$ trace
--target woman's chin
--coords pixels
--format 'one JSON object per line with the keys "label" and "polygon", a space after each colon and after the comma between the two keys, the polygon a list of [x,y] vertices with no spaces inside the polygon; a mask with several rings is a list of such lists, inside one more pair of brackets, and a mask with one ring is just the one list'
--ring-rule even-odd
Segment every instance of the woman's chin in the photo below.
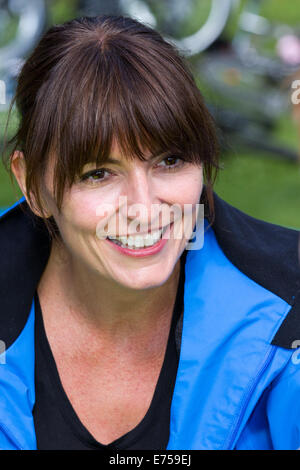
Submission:
{"label": "woman's chin", "polygon": [[162,273],[158,274],[158,273],[151,275],[144,275],[141,273],[134,277],[128,277],[130,276],[123,277],[123,276],[118,279],[118,283],[124,287],[129,289],[138,290],[144,290],[158,287],[164,284],[170,276],[171,272],[168,274],[162,275]]}

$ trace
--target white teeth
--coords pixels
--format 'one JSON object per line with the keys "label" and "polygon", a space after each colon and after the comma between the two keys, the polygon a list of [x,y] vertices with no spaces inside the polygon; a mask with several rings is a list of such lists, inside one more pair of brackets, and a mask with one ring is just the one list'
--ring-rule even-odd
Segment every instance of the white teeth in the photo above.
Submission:
{"label": "white teeth", "polygon": [[127,246],[131,248],[141,248],[153,245],[159,240],[163,231],[164,230],[158,230],[144,236],[142,236],[138,235],[133,237],[134,236],[124,237],[126,236],[120,237],[114,237],[116,238],[109,237],[107,238],[112,238],[112,240],[116,240],[120,242],[125,246]]}

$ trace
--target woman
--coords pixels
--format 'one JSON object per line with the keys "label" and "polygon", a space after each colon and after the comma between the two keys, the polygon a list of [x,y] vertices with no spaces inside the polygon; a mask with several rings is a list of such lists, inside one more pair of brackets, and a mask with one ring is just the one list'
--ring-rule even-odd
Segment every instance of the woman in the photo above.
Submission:
{"label": "woman", "polygon": [[[297,257],[298,232],[253,219],[222,201],[212,190],[218,164],[215,128],[186,62],[156,31],[129,18],[112,16],[76,19],[50,28],[21,69],[15,99],[21,119],[7,163],[25,196],[0,218],[1,274],[1,339],[6,347],[0,369],[1,402],[0,425],[0,449],[203,449],[298,448],[299,408],[293,397],[299,392],[300,372],[295,360],[294,341],[299,338],[299,277]],[[204,204],[205,231],[203,248],[201,209]]]}

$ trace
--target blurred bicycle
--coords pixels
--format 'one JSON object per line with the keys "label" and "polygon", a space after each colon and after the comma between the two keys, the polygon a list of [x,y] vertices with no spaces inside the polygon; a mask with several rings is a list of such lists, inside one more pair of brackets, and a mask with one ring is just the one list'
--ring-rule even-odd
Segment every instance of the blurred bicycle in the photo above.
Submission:
{"label": "blurred bicycle", "polygon": [[299,160],[299,151],[293,149],[279,143],[275,136],[278,121],[288,115],[291,109],[291,81],[300,66],[300,30],[279,22],[271,22],[260,14],[260,10],[264,2],[255,0],[243,1],[243,5],[237,16],[237,28],[230,40],[218,41],[197,60],[197,69],[203,85],[209,88],[210,94],[209,106],[230,147],[240,145],[252,148],[263,152],[267,155],[292,161]]}

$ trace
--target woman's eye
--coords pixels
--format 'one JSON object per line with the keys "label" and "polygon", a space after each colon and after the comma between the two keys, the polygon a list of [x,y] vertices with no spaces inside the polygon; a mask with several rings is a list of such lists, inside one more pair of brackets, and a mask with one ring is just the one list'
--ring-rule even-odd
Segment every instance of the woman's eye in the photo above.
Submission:
{"label": "woman's eye", "polygon": [[[80,181],[95,184],[95,183],[107,181],[113,174],[111,171],[105,168],[98,169],[92,170],[80,176]],[[163,168],[163,170],[170,171],[175,170],[180,167],[184,165],[185,161],[183,158],[176,155],[171,155],[164,158],[158,165],[158,166]],[[165,163],[165,166],[160,164]]]}
{"label": "woman's eye", "polygon": [[110,173],[108,170],[104,169],[95,169],[97,170],[92,170],[88,172],[81,176],[80,180],[83,181],[87,181],[92,183],[94,182],[103,181],[107,179],[107,177],[104,177],[105,173],[110,174]]}
{"label": "woman's eye", "polygon": [[[164,162],[167,164],[162,167],[167,170],[177,169],[177,168],[182,166],[184,163],[184,159],[176,155],[172,155],[163,159],[160,163]],[[176,164],[176,161],[179,161],[179,163],[177,162]]]}

